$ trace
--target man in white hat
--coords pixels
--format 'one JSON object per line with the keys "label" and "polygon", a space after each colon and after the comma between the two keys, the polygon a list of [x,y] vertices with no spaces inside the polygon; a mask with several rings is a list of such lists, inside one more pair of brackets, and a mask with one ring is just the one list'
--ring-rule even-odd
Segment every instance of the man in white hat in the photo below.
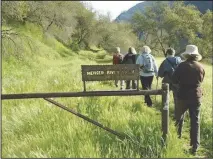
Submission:
{"label": "man in white hat", "polygon": [[186,47],[186,51],[180,55],[187,60],[181,63],[180,63],[173,75],[172,77],[173,83],[179,84],[179,88],[177,96],[177,108],[176,125],[178,129],[178,134],[180,139],[181,138],[182,130],[184,119],[184,115],[187,110],[189,110],[190,118],[190,146],[192,146],[192,153],[195,154],[197,150],[200,143],[200,109],[202,93],[201,87],[200,87],[205,75],[205,71],[203,66],[199,62],[202,58],[203,57],[199,54],[197,46],[193,45],[187,45]]}

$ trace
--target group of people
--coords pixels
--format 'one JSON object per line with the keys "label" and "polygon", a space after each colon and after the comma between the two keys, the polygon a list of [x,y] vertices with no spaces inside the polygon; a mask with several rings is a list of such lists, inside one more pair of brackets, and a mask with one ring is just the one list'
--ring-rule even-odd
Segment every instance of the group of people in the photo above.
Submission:
{"label": "group of people", "polygon": [[[189,109],[190,121],[190,146],[192,146],[192,153],[196,153],[197,150],[200,143],[200,112],[201,98],[203,94],[201,88],[201,84],[204,80],[205,72],[204,68],[199,61],[203,58],[199,53],[197,46],[193,45],[187,45],[185,52],[181,54],[181,57],[175,56],[175,50],[172,48],[168,48],[166,51],[166,56],[165,60],[161,63],[159,69],[158,69],[155,58],[151,55],[151,49],[147,46],[143,46],[138,55],[134,47],[129,47],[127,55],[122,55],[120,52],[120,48],[116,47],[115,55],[114,53],[113,58],[113,64],[139,64],[140,68],[140,79],[143,90],[147,90],[151,89],[152,84],[154,76],[156,76],[156,79],[163,78],[161,83],[168,83],[170,89],[173,93],[174,105],[174,114],[175,122],[177,127],[178,137],[181,138],[184,118],[185,112]],[[131,84],[132,82],[132,89],[136,89],[137,85],[136,81],[126,81],[126,89],[130,89]],[[152,107],[153,103],[149,95],[145,95],[145,102],[147,106]],[[120,82],[121,90],[124,86],[124,82],[122,79]],[[117,88],[118,86],[118,81],[114,81]]]}

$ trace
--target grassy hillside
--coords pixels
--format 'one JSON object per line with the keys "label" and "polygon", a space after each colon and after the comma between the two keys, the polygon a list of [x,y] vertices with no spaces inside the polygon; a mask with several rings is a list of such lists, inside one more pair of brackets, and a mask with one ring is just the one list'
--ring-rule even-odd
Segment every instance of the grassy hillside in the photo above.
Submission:
{"label": "grassy hillside", "polygon": [[[182,158],[193,157],[188,152],[189,137],[188,128],[189,121],[186,121],[183,139],[178,139],[172,119],[173,105],[171,95],[170,108],[170,134],[167,147],[162,148],[161,143],[161,97],[157,96],[157,101],[153,108],[148,108],[144,103],[143,97],[112,97],[58,98],[55,100],[107,126],[120,132],[124,132],[130,136],[134,142],[138,142],[142,148],[131,142],[126,140],[122,141],[113,135],[47,102],[42,99],[6,100],[2,100],[2,158],[9,158],[77,158],[86,157],[91,158],[95,157],[104,158],[144,158],[148,157],[155,158],[159,157],[164,158],[173,157]],[[83,84],[81,80],[81,73],[80,69],[82,64],[106,64],[111,62],[111,57],[106,52],[102,51],[95,53],[83,50],[77,54],[68,49],[52,37],[43,34],[36,26],[27,25],[24,27],[16,27],[21,33],[27,35],[31,40],[32,50],[29,49],[30,45],[17,40],[17,44],[23,48],[19,55],[15,54],[2,55],[2,93],[53,92],[74,92],[83,90]],[[212,133],[211,113],[212,93],[209,89],[212,83],[211,65],[205,64],[206,72],[206,77],[203,86],[205,95],[203,99],[203,104],[201,110],[201,141],[202,146],[198,155],[204,157],[211,157]],[[111,89],[116,90],[112,82],[88,82],[87,86],[88,90],[98,90]],[[164,58],[158,58],[157,61],[159,65]],[[156,88],[156,80],[154,80],[153,88]],[[5,45],[8,51],[10,46]],[[153,102],[156,97],[152,96]]]}

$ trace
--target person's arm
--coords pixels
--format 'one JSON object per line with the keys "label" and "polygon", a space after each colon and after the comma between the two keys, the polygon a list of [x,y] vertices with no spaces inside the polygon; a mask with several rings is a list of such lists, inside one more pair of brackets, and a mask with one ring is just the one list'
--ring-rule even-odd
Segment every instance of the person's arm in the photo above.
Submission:
{"label": "person's arm", "polygon": [[163,78],[165,73],[164,65],[165,61],[165,59],[161,64],[158,71],[158,77],[159,77]]}
{"label": "person's arm", "polygon": [[136,64],[136,58],[137,60],[136,55],[131,56],[133,57],[133,64]]}
{"label": "person's arm", "polygon": [[201,82],[203,82],[205,75],[205,71],[203,67],[202,68],[202,73]]}
{"label": "person's arm", "polygon": [[172,83],[174,84],[178,84],[179,82],[179,76],[180,72],[179,74],[181,67],[181,65],[178,65],[178,66],[174,72],[172,76]]}
{"label": "person's arm", "polygon": [[141,69],[142,69],[143,65],[143,58],[140,54],[136,61],[136,64],[139,64]]}
{"label": "person's arm", "polygon": [[115,64],[115,55],[113,55],[113,64]]}
{"label": "person's arm", "polygon": [[158,74],[158,66],[157,66],[155,58],[153,56],[154,68],[155,75],[157,78]]}
{"label": "person's arm", "polygon": [[125,64],[127,56],[127,54],[123,55],[122,56],[122,64]]}

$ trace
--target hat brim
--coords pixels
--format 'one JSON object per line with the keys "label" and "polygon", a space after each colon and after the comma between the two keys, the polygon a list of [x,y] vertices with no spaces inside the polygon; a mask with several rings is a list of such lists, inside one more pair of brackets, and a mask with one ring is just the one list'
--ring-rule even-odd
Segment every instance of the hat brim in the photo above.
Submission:
{"label": "hat brim", "polygon": [[190,57],[196,57],[196,61],[200,61],[202,58],[202,56],[198,53],[184,52],[180,55],[185,59],[188,59]]}

